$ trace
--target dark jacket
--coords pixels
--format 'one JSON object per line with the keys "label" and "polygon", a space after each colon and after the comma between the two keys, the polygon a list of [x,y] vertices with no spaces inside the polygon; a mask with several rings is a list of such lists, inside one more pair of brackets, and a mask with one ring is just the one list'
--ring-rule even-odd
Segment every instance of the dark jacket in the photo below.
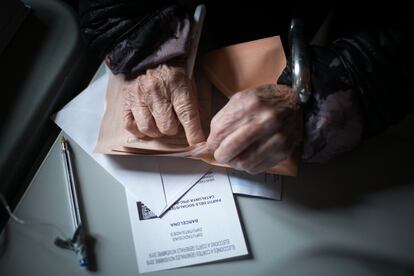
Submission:
{"label": "dark jacket", "polygon": [[[337,4],[331,6],[313,1],[308,5],[295,1],[296,6],[281,5],[276,9],[267,1],[244,4],[236,2],[233,6],[227,1],[206,1],[207,15],[201,44],[205,51],[240,42],[276,35],[281,35],[284,46],[288,45],[286,41],[289,21],[294,16],[299,16],[305,19],[308,37],[312,38],[319,27],[330,13],[331,19],[325,46],[310,46],[312,65],[312,90],[318,93],[319,99],[313,99],[307,109],[315,111],[315,102],[335,92],[351,89],[356,96],[363,118],[363,135],[371,135],[384,130],[390,125],[399,121],[407,114],[414,111],[414,91],[409,79],[413,76],[413,45],[411,37],[413,33],[409,28],[409,8],[400,3],[385,4],[374,7],[363,7],[357,2],[349,2]],[[172,16],[181,18],[191,13],[195,5],[159,0],[138,1],[130,0],[81,0],[80,11],[81,27],[87,42],[103,56],[112,50],[116,45],[133,34],[137,54],[134,57],[134,62],[138,62],[162,44],[171,34],[168,23]],[[278,82],[289,84],[289,65]],[[339,64],[333,66],[334,61]]]}

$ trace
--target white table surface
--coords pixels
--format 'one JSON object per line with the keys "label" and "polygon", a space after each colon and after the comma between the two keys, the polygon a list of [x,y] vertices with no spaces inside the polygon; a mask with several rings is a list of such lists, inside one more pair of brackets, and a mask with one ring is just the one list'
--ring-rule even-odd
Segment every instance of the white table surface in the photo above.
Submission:
{"label": "white table surface", "polygon": [[[232,261],[226,261],[152,273],[151,275],[324,275],[411,275],[414,271],[414,145],[414,115],[384,134],[367,141],[355,151],[325,165],[303,164],[299,177],[285,179],[283,201],[276,201],[240,196],[235,196],[251,254],[248,258]],[[57,248],[53,242],[59,231],[50,226],[30,225],[20,225],[10,221],[0,236],[0,276],[27,275],[138,275],[124,190],[122,186],[117,182],[75,143],[71,141],[76,169],[78,175],[89,231],[96,239],[97,272],[90,272],[79,267],[74,253]],[[27,220],[57,225],[67,236],[72,235],[62,159],[58,142],[58,137],[16,209],[16,214]]]}

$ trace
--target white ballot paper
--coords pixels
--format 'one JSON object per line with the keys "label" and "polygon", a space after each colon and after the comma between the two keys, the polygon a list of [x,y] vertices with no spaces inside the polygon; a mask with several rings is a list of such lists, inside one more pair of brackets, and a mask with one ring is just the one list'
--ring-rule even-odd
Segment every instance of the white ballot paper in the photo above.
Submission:
{"label": "white ballot paper", "polygon": [[246,255],[248,252],[239,219],[230,185],[224,168],[214,168],[211,172],[207,173],[196,186],[195,186],[176,203],[171,208],[167,213],[160,218],[156,217],[140,200],[131,193],[126,192],[129,212],[139,272],[142,273],[198,264]]}

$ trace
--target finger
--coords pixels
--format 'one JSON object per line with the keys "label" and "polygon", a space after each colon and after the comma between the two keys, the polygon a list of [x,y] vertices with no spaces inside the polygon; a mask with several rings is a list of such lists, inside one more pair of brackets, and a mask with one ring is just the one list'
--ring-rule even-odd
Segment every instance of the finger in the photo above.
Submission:
{"label": "finger", "polygon": [[210,152],[214,152],[219,146],[222,140],[245,124],[252,120],[255,117],[249,115],[254,114],[246,105],[246,100],[242,98],[249,92],[244,91],[235,94],[223,108],[215,115],[211,121],[210,134],[207,140],[208,147]]}
{"label": "finger", "polygon": [[214,156],[217,161],[223,163],[227,163],[233,159],[247,148],[263,135],[263,126],[260,124],[245,124],[239,128],[222,140],[218,148],[214,152]]}
{"label": "finger", "polygon": [[137,127],[137,125],[134,118],[132,113],[130,109],[126,110],[125,110],[123,118],[124,128],[129,132],[135,136],[139,138],[143,138],[146,136],[140,132]]}
{"label": "finger", "polygon": [[173,108],[172,104],[164,99],[155,99],[152,106],[151,111],[152,115],[154,118],[157,127],[160,133],[171,136],[177,134],[179,125],[175,114]]}
{"label": "finger", "polygon": [[273,160],[274,163],[270,164],[271,167],[281,160],[286,158],[286,153],[288,149],[286,149],[286,145],[287,145],[285,136],[279,133],[278,133],[264,139],[259,140],[254,143],[239,155],[228,163],[233,167],[250,172],[257,172],[255,169],[266,160]]}
{"label": "finger", "polygon": [[[212,121],[214,120],[220,122],[222,121],[224,117],[227,117],[228,113],[235,110],[240,109],[244,109],[245,105],[245,99],[243,99],[244,96],[248,93],[250,93],[246,90],[235,93],[230,99],[224,106],[224,107],[219,110],[215,115]],[[240,117],[236,115],[237,116],[232,116],[233,118],[236,117]]]}
{"label": "finger", "polygon": [[[140,131],[153,138],[161,137],[163,134],[159,130],[156,123],[151,110],[153,109],[153,104],[155,97],[160,98],[160,95],[157,94],[161,92],[156,78],[152,78],[146,75],[141,75],[138,79],[136,87],[137,92],[138,93],[134,94],[136,104],[134,105],[133,112],[137,122],[138,128]],[[148,70],[148,72],[152,72],[155,70]]]}
{"label": "finger", "polygon": [[135,136],[139,138],[143,138],[146,136],[140,132],[137,127],[137,125],[135,119],[131,110],[131,106],[134,104],[135,100],[134,99],[133,86],[132,84],[127,82],[121,89],[121,92],[124,97],[123,116],[122,120],[123,120],[124,129],[125,129],[129,132]]}
{"label": "finger", "polygon": [[149,70],[150,76],[142,77],[138,83],[138,88],[142,92],[137,94],[141,102],[145,103],[153,117],[155,121],[155,124],[159,131],[161,133],[165,135],[176,135],[178,132],[178,127],[179,125],[172,106],[170,98],[170,92],[164,80],[163,76],[161,76],[159,70]]}
{"label": "finger", "polygon": [[152,115],[147,106],[146,106],[141,103],[137,103],[131,107],[131,110],[137,126],[138,130],[143,134],[150,137],[155,138],[163,136],[159,131],[155,123]]}
{"label": "finger", "polygon": [[215,115],[211,121],[210,126],[210,133],[207,139],[207,146],[210,152],[215,152],[220,145],[220,144],[226,137],[232,133],[238,128],[240,127],[240,124],[244,124],[235,116],[233,116],[233,112],[229,112],[227,106],[229,105],[226,105]]}
{"label": "finger", "polygon": [[192,145],[205,141],[205,137],[202,129],[199,115],[197,103],[195,98],[190,90],[189,85],[185,84],[183,81],[180,86],[176,88],[173,92],[173,107],[178,119],[184,128],[188,143]]}

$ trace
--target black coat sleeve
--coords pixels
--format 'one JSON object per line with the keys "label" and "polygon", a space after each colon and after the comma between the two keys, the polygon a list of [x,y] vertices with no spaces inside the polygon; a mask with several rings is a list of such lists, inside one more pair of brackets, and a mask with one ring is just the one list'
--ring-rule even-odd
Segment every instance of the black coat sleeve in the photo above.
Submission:
{"label": "black coat sleeve", "polygon": [[337,54],[351,79],[353,89],[358,97],[364,119],[364,134],[368,136],[383,131],[389,126],[399,121],[406,115],[414,111],[414,89],[411,84],[414,71],[414,59],[412,38],[412,31],[408,28],[410,15],[401,3],[394,3],[383,7],[374,7],[362,9],[357,12],[345,8],[338,11],[337,19],[334,23],[337,34],[329,48]]}
{"label": "black coat sleeve", "polygon": [[136,35],[135,39],[137,52],[144,57],[151,53],[155,47],[161,44],[170,37],[172,31],[169,27],[169,22],[171,17],[180,17],[185,16],[182,8],[176,5],[175,1],[167,0],[148,0],[144,1],[132,0],[80,0],[79,11],[81,30],[89,46],[96,51],[102,57],[112,49],[117,44],[132,34]]}

